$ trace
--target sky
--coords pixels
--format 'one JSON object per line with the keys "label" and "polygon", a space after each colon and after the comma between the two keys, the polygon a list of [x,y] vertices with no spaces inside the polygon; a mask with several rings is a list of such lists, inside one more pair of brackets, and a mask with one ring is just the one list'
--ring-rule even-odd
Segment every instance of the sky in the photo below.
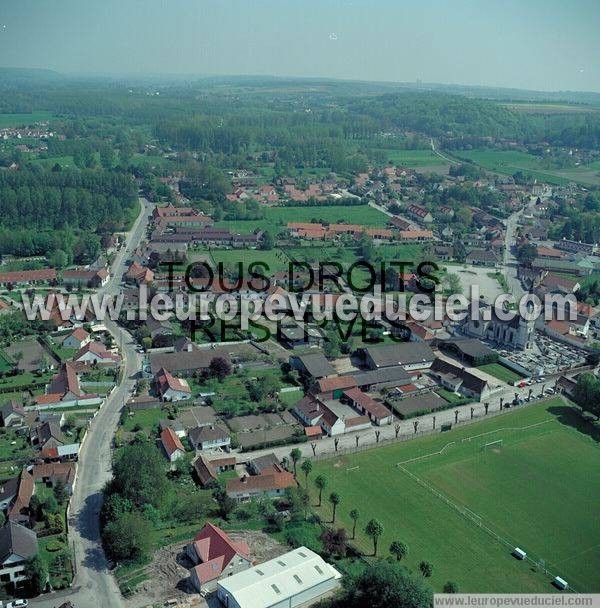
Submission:
{"label": "sky", "polygon": [[70,74],[138,75],[151,74],[214,75],[273,75],[401,82],[424,82],[511,87],[542,90],[600,91],[600,0],[49,0],[1,0],[0,5],[0,66],[47,68]]}

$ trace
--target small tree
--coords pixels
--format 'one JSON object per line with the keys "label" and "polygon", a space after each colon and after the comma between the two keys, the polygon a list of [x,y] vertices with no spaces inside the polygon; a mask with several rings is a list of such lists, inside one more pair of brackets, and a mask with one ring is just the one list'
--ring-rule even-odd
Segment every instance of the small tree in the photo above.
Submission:
{"label": "small tree", "polygon": [[295,448],[291,450],[290,455],[290,459],[292,460],[294,471],[294,475],[296,478],[297,472],[297,464],[299,460],[300,460],[302,455],[300,450],[299,448]]}
{"label": "small tree", "polygon": [[38,554],[26,561],[24,573],[27,579],[32,592],[37,595],[44,591],[48,578],[48,572],[45,564],[41,557]]}
{"label": "small tree", "polygon": [[452,581],[448,581],[444,584],[443,589],[443,593],[450,594],[454,594],[458,593],[459,589],[458,584]]}
{"label": "small tree", "polygon": [[308,487],[308,477],[313,467],[312,460],[311,462],[308,458],[302,462],[301,468],[305,475],[305,487],[309,488]]}
{"label": "small tree", "polygon": [[327,480],[323,475],[319,475],[315,478],[314,483],[315,485],[319,491],[319,499],[318,506],[320,507],[322,504],[322,493],[325,488],[326,488],[327,484]]}
{"label": "small tree", "polygon": [[390,546],[390,553],[396,556],[397,562],[404,558],[408,554],[408,550],[407,546],[403,543],[399,541],[393,541]]}
{"label": "small tree", "polygon": [[347,548],[347,536],[346,531],[343,527],[336,530],[327,528],[320,534],[320,539],[323,543],[324,548],[327,553],[340,557],[345,556]]}
{"label": "small tree", "polygon": [[59,504],[63,504],[68,498],[68,494],[64,483],[60,478],[55,483],[53,489],[53,493],[55,498]]}
{"label": "small tree", "polygon": [[424,578],[428,578],[432,576],[433,566],[430,562],[426,561],[421,561],[419,565],[419,568]]}
{"label": "small tree", "polygon": [[341,500],[339,494],[335,492],[332,492],[329,497],[329,501],[332,506],[333,511],[332,516],[332,523],[335,523],[336,517],[336,510]]}
{"label": "small tree", "polygon": [[352,537],[352,539],[355,539],[356,534],[356,528],[358,520],[360,516],[358,509],[352,509],[349,514],[351,519],[353,520]]}
{"label": "small tree", "polygon": [[211,360],[209,367],[210,376],[216,378],[221,382],[231,373],[232,367],[229,361],[223,357],[216,357]]}
{"label": "small tree", "polygon": [[371,519],[367,524],[365,528],[365,532],[368,536],[372,538],[373,542],[374,551],[373,555],[376,556],[377,554],[377,546],[379,537],[383,534],[384,529],[382,524],[376,519]]}

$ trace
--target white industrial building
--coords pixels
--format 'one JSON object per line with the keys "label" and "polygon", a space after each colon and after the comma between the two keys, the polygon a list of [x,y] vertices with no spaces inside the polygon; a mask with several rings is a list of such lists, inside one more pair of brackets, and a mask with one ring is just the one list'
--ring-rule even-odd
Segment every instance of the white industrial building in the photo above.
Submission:
{"label": "white industrial building", "polygon": [[218,598],[226,608],[293,608],[314,601],[333,590],[339,585],[341,574],[318,555],[305,547],[301,547],[274,559],[226,578],[219,581],[217,591]]}

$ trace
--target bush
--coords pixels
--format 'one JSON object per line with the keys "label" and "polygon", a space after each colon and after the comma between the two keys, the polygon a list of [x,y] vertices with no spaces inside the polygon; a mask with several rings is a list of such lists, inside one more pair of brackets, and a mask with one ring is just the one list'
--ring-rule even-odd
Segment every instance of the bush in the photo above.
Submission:
{"label": "bush", "polygon": [[61,541],[57,539],[49,541],[46,545],[46,550],[49,552],[56,552],[66,548],[66,545]]}

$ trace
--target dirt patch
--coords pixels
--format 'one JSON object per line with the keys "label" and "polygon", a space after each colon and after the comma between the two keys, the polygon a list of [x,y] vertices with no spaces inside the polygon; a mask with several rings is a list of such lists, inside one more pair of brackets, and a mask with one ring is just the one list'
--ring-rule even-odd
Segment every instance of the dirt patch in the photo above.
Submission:
{"label": "dirt patch", "polygon": [[[137,586],[135,594],[125,602],[129,608],[141,608],[158,604],[162,604],[169,599],[177,599],[180,607],[204,607],[209,604],[198,594],[189,581],[189,570],[193,565],[185,553],[185,544],[180,542],[160,549],[156,552],[152,561],[145,570],[148,579]],[[284,553],[288,549],[265,533],[258,531],[237,531],[228,533],[232,540],[238,542],[243,540],[249,545],[253,562],[262,562],[267,561]]]}

